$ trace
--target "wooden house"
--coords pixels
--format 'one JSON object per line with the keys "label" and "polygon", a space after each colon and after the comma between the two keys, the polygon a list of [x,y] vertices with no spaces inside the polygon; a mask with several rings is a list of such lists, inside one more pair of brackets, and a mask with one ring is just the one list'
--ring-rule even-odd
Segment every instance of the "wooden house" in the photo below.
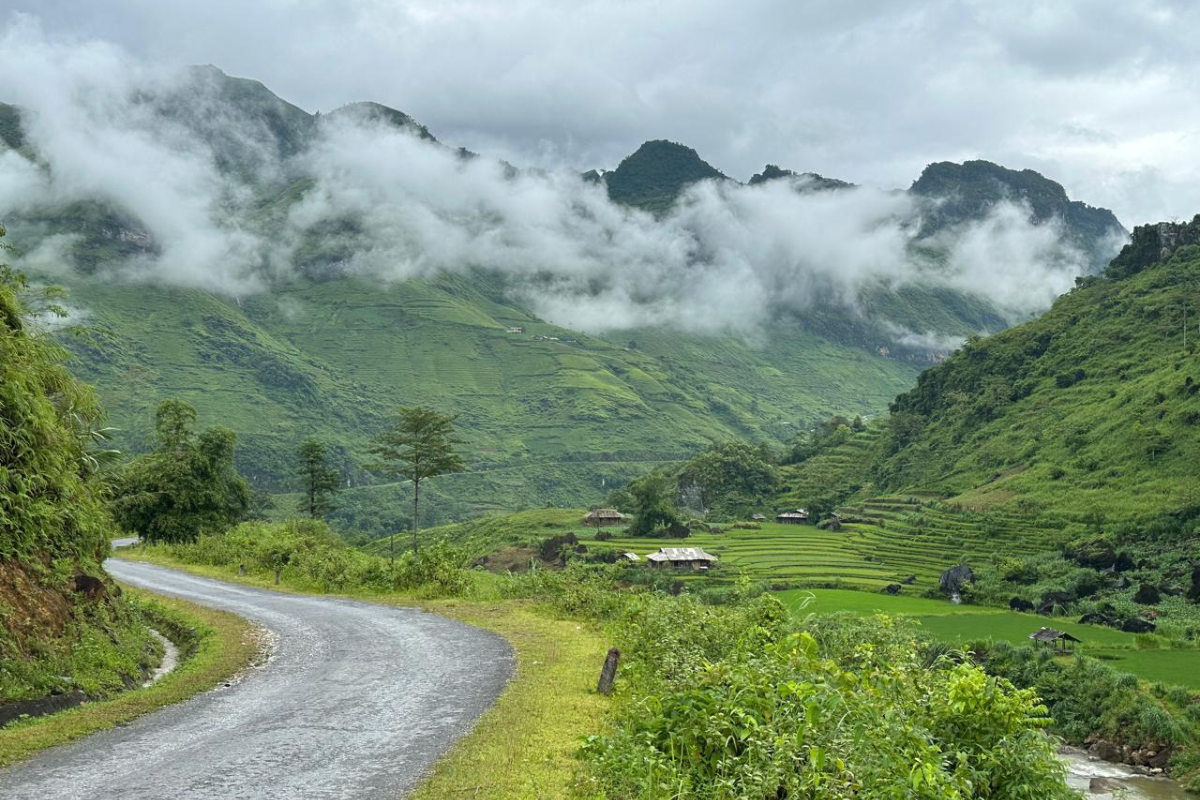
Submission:
{"label": "wooden house", "polygon": [[665,547],[645,557],[652,567],[660,568],[668,566],[675,568],[689,568],[695,570],[706,570],[719,559],[715,556],[698,547],[684,548],[675,548]]}
{"label": "wooden house", "polygon": [[807,524],[811,521],[808,512],[804,509],[797,509],[793,511],[784,512],[776,516],[776,522],[786,524]]}

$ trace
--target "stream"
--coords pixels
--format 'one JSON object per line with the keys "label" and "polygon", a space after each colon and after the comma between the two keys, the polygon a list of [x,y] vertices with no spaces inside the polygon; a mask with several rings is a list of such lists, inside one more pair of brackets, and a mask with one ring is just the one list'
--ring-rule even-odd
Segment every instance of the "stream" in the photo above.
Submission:
{"label": "stream", "polygon": [[1068,785],[1085,793],[1087,797],[1102,800],[1117,798],[1121,800],[1197,800],[1197,795],[1186,792],[1180,785],[1167,778],[1142,776],[1134,772],[1130,767],[1092,758],[1083,750],[1071,747],[1065,747],[1060,750],[1060,757],[1068,768]]}

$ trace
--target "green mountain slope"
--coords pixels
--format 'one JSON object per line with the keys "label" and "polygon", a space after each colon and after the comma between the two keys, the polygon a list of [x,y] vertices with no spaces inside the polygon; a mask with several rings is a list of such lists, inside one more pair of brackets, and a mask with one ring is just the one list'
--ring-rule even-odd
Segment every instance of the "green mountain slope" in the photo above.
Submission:
{"label": "green mountain slope", "polygon": [[[1097,514],[1115,519],[1200,503],[1200,359],[1196,324],[1200,284],[1200,247],[1192,243],[1200,232],[1200,218],[1190,224],[1140,227],[1133,239],[1162,259],[1139,268],[1130,247],[1115,261],[1129,277],[1082,279],[1078,288],[1060,298],[1041,318],[982,340],[971,341],[948,361],[921,374],[916,388],[896,399],[878,473],[882,486],[954,494],[962,504],[1052,511],[1080,518]],[[1184,333],[1185,309],[1191,330]]]}
{"label": "green mountain slope", "polygon": [[706,179],[727,179],[721,172],[707,163],[691,148],[681,144],[664,140],[647,141],[620,163],[616,169],[603,175],[610,197],[613,201],[655,212],[663,212],[669,209],[688,185]]}
{"label": "green mountain slope", "polygon": [[[489,474],[454,479],[461,511],[565,502],[561,489],[569,486],[577,504],[598,501],[609,487],[641,468],[637,462],[673,459],[713,441],[734,438],[785,440],[797,419],[876,411],[913,380],[920,365],[880,357],[780,323],[774,334],[758,344],[731,337],[703,337],[662,330],[628,331],[615,341],[574,333],[545,323],[503,300],[500,288],[485,275],[409,282],[386,289],[354,279],[296,283],[237,303],[201,292],[122,286],[83,280],[73,283],[73,302],[89,309],[91,336],[71,340],[78,372],[97,384],[126,448],[139,449],[147,444],[152,410],[163,397],[180,397],[239,433],[240,467],[262,487],[288,488],[296,442],[310,433],[333,443],[349,480],[356,485],[372,480],[360,468],[367,442],[396,404],[422,404],[460,413],[470,463]],[[541,463],[544,476],[523,475],[523,494],[501,480],[505,471]],[[605,461],[632,464],[615,472]]]}

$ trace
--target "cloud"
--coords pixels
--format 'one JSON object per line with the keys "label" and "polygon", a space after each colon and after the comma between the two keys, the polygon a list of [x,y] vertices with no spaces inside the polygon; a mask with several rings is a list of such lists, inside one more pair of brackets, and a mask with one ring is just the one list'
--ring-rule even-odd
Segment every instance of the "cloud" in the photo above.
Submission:
{"label": "cloud", "polygon": [[[1127,226],[1197,212],[1193,187],[1200,176],[1200,150],[1162,150],[1154,142],[1164,136],[1194,137],[1200,129],[1200,51],[1190,23],[1194,8],[1183,0],[1037,0],[936,2],[865,2],[832,4],[818,0],[755,0],[734,4],[705,0],[626,2],[525,0],[300,0],[248,3],[238,0],[108,0],[0,0],[0,8],[35,10],[52,30],[84,39],[110,39],[150,62],[219,64],[232,73],[256,77],[309,110],[327,110],[354,99],[373,99],[412,113],[444,139],[520,163],[578,168],[613,165],[643,140],[663,137],[690,143],[725,173],[744,179],[768,162],[888,187],[903,187],[930,161],[981,158],[1040,169],[1064,183],[1073,197],[1113,208]],[[1138,175],[1154,170],[1170,179],[1159,192],[1129,193],[1115,174]],[[1104,148],[1085,147],[1094,134],[1109,141]]]}
{"label": "cloud", "polygon": [[[328,113],[300,151],[285,155],[259,119],[234,116],[205,89],[212,73],[176,70],[137,59],[112,44],[47,37],[33,18],[24,17],[0,37],[0,73],[20,75],[8,96],[27,110],[28,135],[42,165],[10,152],[0,154],[0,213],[93,200],[105,201],[145,226],[156,249],[105,268],[117,278],[190,287],[233,295],[266,290],[320,261],[325,269],[388,282],[482,270],[504,274],[510,293],[548,320],[579,330],[602,331],[657,323],[690,330],[753,333],[769,316],[833,304],[854,309],[863,293],[891,287],[939,285],[978,294],[1015,317],[1042,309],[1083,270],[1082,257],[1064,245],[1058,227],[1030,225],[1028,209],[1003,203],[984,221],[947,233],[935,243],[940,255],[932,259],[911,247],[923,210],[908,194],[866,187],[822,192],[785,179],[752,186],[706,181],[690,187],[671,212],[660,218],[611,203],[602,185],[585,182],[570,168],[517,171],[492,158],[462,159],[455,151],[379,121]],[[307,181],[299,200],[264,216],[258,202],[299,176]],[[72,240],[58,240],[39,249],[39,262],[67,253]]]}

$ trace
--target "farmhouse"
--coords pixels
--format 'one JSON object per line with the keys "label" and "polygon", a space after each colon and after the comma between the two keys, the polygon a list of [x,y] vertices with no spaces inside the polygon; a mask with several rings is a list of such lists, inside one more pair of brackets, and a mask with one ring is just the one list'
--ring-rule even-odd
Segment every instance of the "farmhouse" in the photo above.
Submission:
{"label": "farmhouse", "polygon": [[615,509],[611,508],[597,508],[589,512],[583,520],[583,524],[599,528],[605,526],[625,524],[625,516]]}
{"label": "farmhouse", "polygon": [[675,548],[663,547],[659,552],[650,554],[645,558],[654,567],[670,566],[677,568],[690,568],[696,570],[702,570],[707,569],[718,560],[716,556],[708,553],[701,548]]}
{"label": "farmhouse", "polygon": [[777,522],[787,524],[807,524],[810,520],[808,512],[804,509],[796,509],[798,510],[785,512],[778,515],[775,518]]}
{"label": "farmhouse", "polygon": [[1036,644],[1049,644],[1060,650],[1070,649],[1073,642],[1078,644],[1081,640],[1066,632],[1051,628],[1043,627],[1028,636]]}
{"label": "farmhouse", "polygon": [[762,514],[756,513],[751,516],[751,521],[756,522],[761,522],[766,521],[767,517]]}
{"label": "farmhouse", "polygon": [[620,557],[625,560],[631,562],[637,562],[641,559],[639,557],[636,553],[630,552],[623,552]]}

